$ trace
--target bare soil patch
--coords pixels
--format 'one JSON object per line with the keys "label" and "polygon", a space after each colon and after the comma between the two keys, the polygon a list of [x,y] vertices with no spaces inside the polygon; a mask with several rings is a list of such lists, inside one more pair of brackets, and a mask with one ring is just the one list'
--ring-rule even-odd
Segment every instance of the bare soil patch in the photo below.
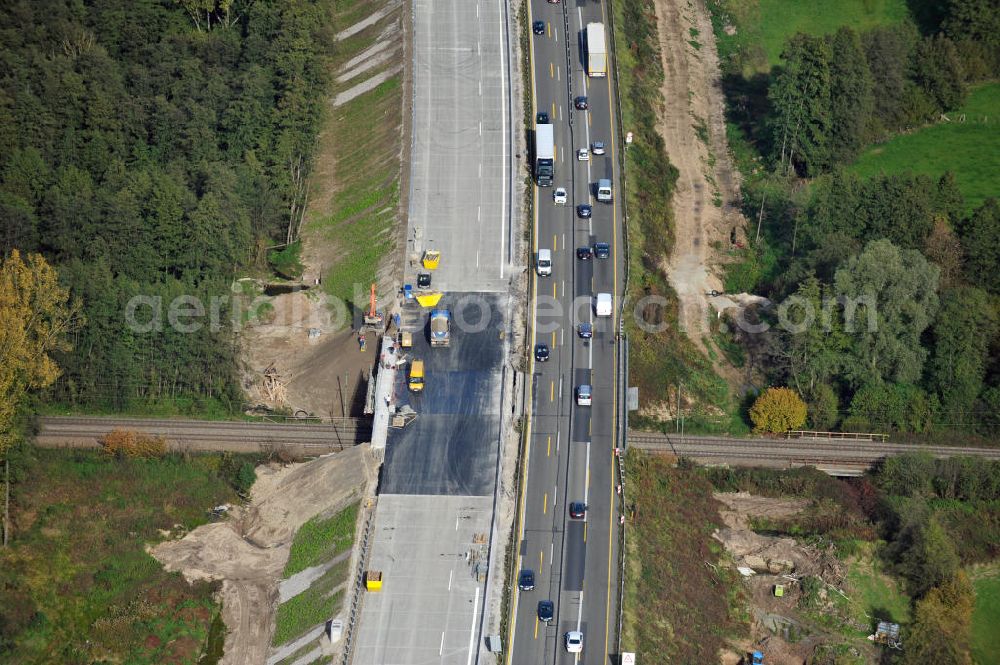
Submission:
{"label": "bare soil patch", "polygon": [[744,242],[745,220],[740,212],[740,177],[730,158],[726,136],[723,95],[716,46],[708,11],[703,0],[655,0],[661,57],[664,71],[659,131],[664,139],[668,156],[679,172],[673,203],[675,226],[675,243],[665,271],[679,299],[679,319],[681,327],[700,351],[706,354],[711,347],[714,369],[732,385],[739,384],[739,375],[711,339],[708,321],[710,314],[710,292],[724,289],[718,266],[727,260],[727,249]]}
{"label": "bare soil patch", "polygon": [[284,466],[270,464],[259,467],[250,503],[235,510],[228,520],[199,527],[180,539],[163,542],[149,550],[169,571],[180,571],[187,581],[222,580],[220,593],[227,632],[222,663],[236,665],[264,663],[271,643],[280,580],[296,529],[315,515],[330,515],[371,492],[377,477],[377,467],[365,445],[308,462]]}
{"label": "bare soil patch", "polygon": [[[850,641],[817,621],[818,616],[840,616],[839,602],[846,599],[842,591],[846,586],[847,568],[836,556],[832,546],[811,546],[787,536],[772,536],[754,532],[750,527],[752,518],[779,520],[795,516],[811,505],[809,500],[797,498],[769,498],[740,493],[715,493],[713,497],[727,507],[719,511],[725,527],[715,530],[713,537],[723,544],[738,567],[751,570],[754,574],[742,578],[748,600],[751,619],[751,641],[731,643],[733,651],[722,654],[721,662],[731,662],[734,654],[759,649],[765,653],[765,662],[780,665],[800,665],[809,661],[818,646],[825,644],[840,644]],[[775,585],[783,585],[783,596],[775,595]],[[805,588],[806,580],[814,580],[811,590]],[[861,655],[861,647],[854,646],[855,650]]]}

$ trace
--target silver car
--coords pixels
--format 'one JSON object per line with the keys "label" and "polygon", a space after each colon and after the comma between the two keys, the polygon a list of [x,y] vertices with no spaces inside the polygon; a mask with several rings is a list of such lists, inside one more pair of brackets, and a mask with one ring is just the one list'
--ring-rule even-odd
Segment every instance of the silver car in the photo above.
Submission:
{"label": "silver car", "polygon": [[567,190],[561,187],[559,187],[554,190],[553,195],[553,200],[555,204],[564,205],[566,204],[568,199]]}
{"label": "silver car", "polygon": [[605,155],[605,143],[598,141],[592,144],[592,153],[595,155]]}

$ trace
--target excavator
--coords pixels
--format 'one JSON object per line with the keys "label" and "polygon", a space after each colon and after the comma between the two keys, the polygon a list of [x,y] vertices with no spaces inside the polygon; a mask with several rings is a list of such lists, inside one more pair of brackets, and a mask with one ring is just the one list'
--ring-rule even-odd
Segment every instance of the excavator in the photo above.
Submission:
{"label": "excavator", "polygon": [[365,325],[373,328],[377,328],[382,325],[384,318],[383,313],[377,309],[376,284],[372,282],[370,290],[370,304],[369,308],[364,314],[363,320]]}

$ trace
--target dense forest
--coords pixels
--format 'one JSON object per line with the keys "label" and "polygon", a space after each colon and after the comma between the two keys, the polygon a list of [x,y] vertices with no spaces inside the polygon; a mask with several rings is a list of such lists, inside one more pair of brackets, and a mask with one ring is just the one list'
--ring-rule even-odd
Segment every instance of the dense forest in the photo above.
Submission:
{"label": "dense forest", "polygon": [[[901,132],[914,130],[961,106],[971,86],[1000,72],[1000,4],[995,0],[951,0],[917,12],[912,20],[859,33],[846,26],[827,36],[798,34],[787,40],[780,65],[764,78],[766,93],[742,98],[748,105],[729,109],[768,166],[744,186],[744,213],[762,230],[739,288],[754,290],[787,305],[781,314],[797,324],[816,313],[816,326],[775,326],[766,334],[742,334],[744,349],[767,371],[769,383],[793,387],[808,403],[808,427],[822,430],[996,434],[1000,409],[1000,364],[997,353],[1000,280],[1000,205],[995,197],[969,211],[951,172],[932,177],[908,173],[881,174],[864,180],[846,169],[865,147]],[[818,324],[826,302],[846,299],[862,303],[853,319],[864,323],[852,328],[845,307],[835,308],[824,327]],[[736,83],[729,73],[729,93],[748,90],[761,81]],[[772,312],[759,315],[775,324],[778,317]]]}
{"label": "dense forest", "polygon": [[212,296],[227,296],[237,269],[265,266],[267,248],[286,242],[301,213],[311,154],[322,113],[327,57],[332,40],[326,5],[308,0],[197,2],[165,0],[25,0],[0,3],[0,251],[40,252],[56,265],[65,284],[83,302],[86,324],[73,338],[74,351],[57,359],[64,371],[51,396],[59,403],[120,410],[163,401],[213,402],[229,409],[240,407],[235,333],[227,327],[182,333],[165,324],[163,332],[137,334],[125,322],[126,303],[135,295],[163,298],[164,308],[178,295],[193,295],[208,304]]}

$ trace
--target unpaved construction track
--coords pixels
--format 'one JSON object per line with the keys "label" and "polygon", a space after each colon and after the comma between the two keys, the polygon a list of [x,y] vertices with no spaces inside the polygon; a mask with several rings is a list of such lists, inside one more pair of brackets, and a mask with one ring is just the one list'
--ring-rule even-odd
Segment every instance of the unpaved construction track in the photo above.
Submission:
{"label": "unpaved construction track", "polygon": [[[716,47],[709,14],[703,0],[656,0],[655,4],[664,77],[661,91],[663,102],[659,125],[670,161],[678,169],[679,175],[673,202],[675,225],[675,244],[668,262],[668,277],[680,300],[680,323],[696,346],[704,352],[707,345],[715,346],[708,337],[709,292],[724,290],[718,265],[724,258],[725,248],[743,240],[745,220],[740,213],[739,175],[730,159],[726,138],[723,95]],[[716,361],[716,370],[724,374],[733,372]],[[725,356],[716,349],[717,358]]]}

